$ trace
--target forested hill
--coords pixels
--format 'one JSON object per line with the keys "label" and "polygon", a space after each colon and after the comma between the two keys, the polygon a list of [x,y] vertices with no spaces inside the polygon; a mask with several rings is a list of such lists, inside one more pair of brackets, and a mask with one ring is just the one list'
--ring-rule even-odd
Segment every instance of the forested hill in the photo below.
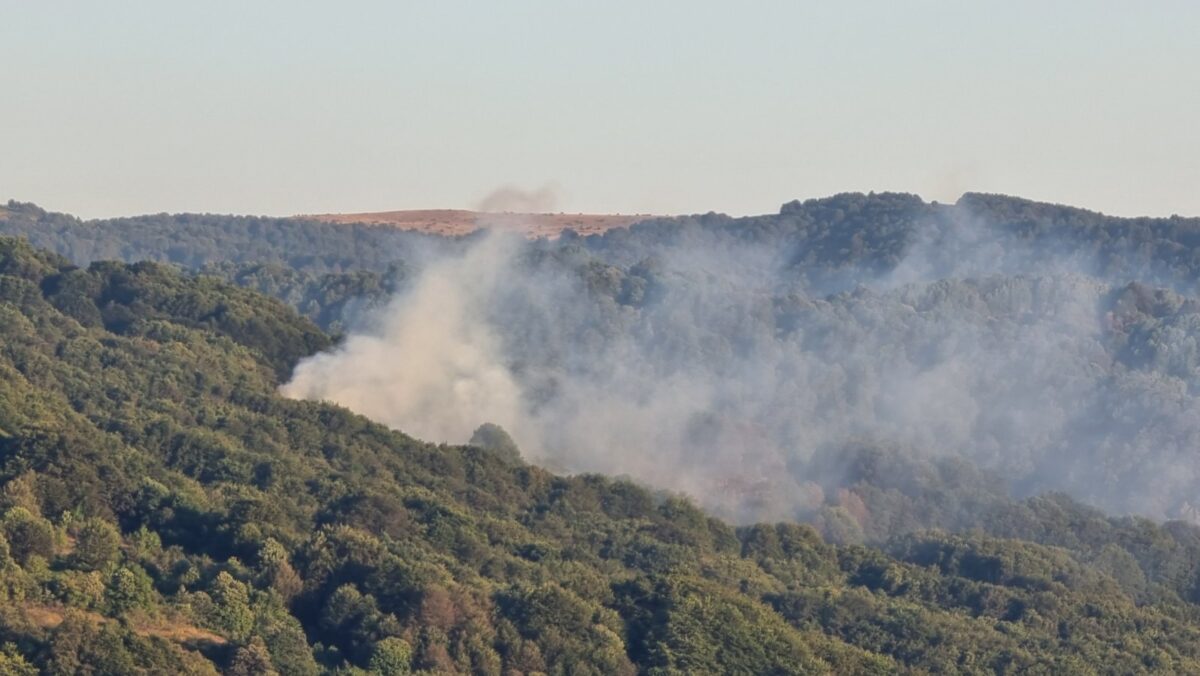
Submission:
{"label": "forested hill", "polygon": [[[559,240],[541,240],[533,245],[549,253],[580,250],[597,262],[629,269],[685,248],[761,247],[772,250],[811,291],[825,293],[852,289],[864,280],[1028,272],[1040,268],[1059,268],[1066,260],[1073,268],[1117,282],[1146,281],[1193,292],[1200,277],[1200,218],[1119,218],[1081,209],[998,195],[967,193],[954,205],[927,203],[912,195],[890,193],[848,194],[786,203],[777,214],[737,218],[716,214],[659,218],[581,238],[568,229]],[[368,307],[397,291],[422,261],[461,251],[478,238],[473,236],[450,238],[374,224],[333,224],[316,220],[201,214],[162,214],[87,221],[11,200],[0,211],[0,234],[21,236],[82,266],[98,260],[158,261],[204,271],[281,298],[324,327],[339,330]],[[922,268],[905,267],[916,251]]]}
{"label": "forested hill", "polygon": [[[526,464],[502,430],[485,426],[470,446],[428,445],[332,405],[283,399],[276,390],[291,363],[329,344],[323,332],[278,301],[207,278],[188,277],[156,264],[98,263],[85,269],[6,237],[0,249],[0,674],[269,673],[585,673],[1200,672],[1200,616],[1194,603],[1200,540],[1194,527],[1104,517],[1059,496],[992,504],[995,524],[1014,536],[1057,541],[1057,547],[986,536],[921,532],[892,539],[879,549],[829,544],[808,526],[787,523],[731,528],[676,496],[593,475],[560,477]],[[854,476],[887,492],[903,481],[904,463],[868,450],[853,463]],[[854,521],[859,506],[849,498],[834,513]]]}
{"label": "forested hill", "polygon": [[[611,261],[696,238],[717,236],[737,241],[767,244],[793,252],[794,262],[830,268],[863,263],[882,270],[897,264],[912,246],[933,233],[944,238],[948,229],[965,224],[986,232],[1040,245],[1067,245],[1094,256],[1099,264],[1124,268],[1155,262],[1179,276],[1194,279],[1200,271],[1200,218],[1118,218],[1082,209],[999,195],[966,193],[953,205],[926,203],[914,195],[890,193],[847,193],[825,198],[788,202],[775,214],[737,218],[716,214],[659,218],[585,237],[565,231],[565,239],[581,242],[590,250]],[[0,211],[0,233],[24,236],[37,246],[54,251],[83,266],[95,260],[158,261],[194,268],[217,264],[283,264],[300,271],[316,274],[362,270],[384,273],[397,261],[412,257],[417,251],[449,246],[456,239],[373,224],[333,224],[315,220],[206,214],[162,214],[87,221],[11,200]],[[942,238],[941,244],[962,244]],[[1045,255],[1062,253],[1053,248]]]}
{"label": "forested hill", "polygon": [[83,266],[96,260],[150,261],[167,262],[187,267],[198,267],[211,263],[284,263],[294,268],[317,272],[359,269],[385,271],[392,262],[411,253],[419,243],[441,241],[439,237],[380,226],[334,224],[302,219],[194,214],[163,214],[102,220],[84,221],[69,215],[45,211],[34,204],[10,201],[0,214],[2,234],[23,235],[34,244],[57,252]]}

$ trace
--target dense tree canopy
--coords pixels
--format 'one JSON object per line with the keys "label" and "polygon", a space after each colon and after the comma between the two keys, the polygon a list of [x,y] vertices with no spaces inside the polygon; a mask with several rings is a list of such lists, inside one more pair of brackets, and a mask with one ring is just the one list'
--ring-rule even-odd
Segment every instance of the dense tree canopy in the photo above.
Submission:
{"label": "dense tree canopy", "polygon": [[[1104,514],[1058,493],[1016,499],[993,471],[955,457],[917,456],[875,440],[827,449],[809,464],[834,478],[811,503],[808,521],[730,525],[697,508],[689,498],[594,474],[559,476],[527,463],[506,430],[488,424],[465,446],[427,444],[330,404],[283,399],[276,391],[298,360],[330,346],[350,315],[405,285],[420,261],[381,231],[272,219],[165,216],[87,223],[10,203],[2,225],[60,253],[0,237],[0,670],[6,673],[235,673],[591,673],[1200,672],[1200,528]],[[703,216],[642,225],[592,238],[535,243],[525,255],[529,267],[565,265],[617,322],[667,289],[670,267],[655,261],[671,241],[764,239],[796,264],[796,293],[844,292],[846,266],[892,275],[909,252],[950,209],[903,196],[841,196],[785,206],[779,215],[749,219]],[[988,196],[967,196],[960,206],[991,214],[1015,236],[1044,244],[1086,238],[1089,260],[1102,262],[1111,354],[1132,373],[1168,374],[1186,384],[1196,370],[1191,351],[1174,337],[1191,322],[1195,220],[1130,221]],[[929,304],[997,302],[996,287],[971,283],[936,288]],[[815,304],[786,294],[772,301],[771,322],[812,324]],[[1159,273],[1163,288],[1115,281],[1138,255]],[[869,317],[883,302],[849,290],[844,306]],[[161,261],[207,271],[209,275],[182,274]],[[156,262],[93,262],[108,258]]]}

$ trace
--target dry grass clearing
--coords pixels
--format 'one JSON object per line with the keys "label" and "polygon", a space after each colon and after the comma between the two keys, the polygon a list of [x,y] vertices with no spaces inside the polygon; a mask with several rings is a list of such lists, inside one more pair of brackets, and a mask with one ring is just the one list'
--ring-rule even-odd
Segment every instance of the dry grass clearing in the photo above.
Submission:
{"label": "dry grass clearing", "polygon": [[491,213],[462,210],[443,209],[439,210],[412,210],[365,213],[304,215],[297,217],[342,224],[363,223],[388,226],[446,236],[464,235],[483,227],[512,230],[532,239],[540,237],[557,238],[563,230],[571,229],[582,235],[596,234],[615,228],[623,228],[637,222],[656,217],[648,214],[566,214]]}
{"label": "dry grass clearing", "polygon": [[[227,639],[210,631],[195,626],[179,617],[156,618],[138,617],[132,619],[129,625],[137,635],[160,637],[184,645],[199,643],[222,645],[227,644]],[[22,607],[24,616],[34,625],[46,629],[53,629],[63,622],[67,613],[74,613],[83,617],[96,626],[113,621],[95,612],[56,606],[27,604]]]}
{"label": "dry grass clearing", "polygon": [[227,639],[210,631],[194,626],[180,619],[164,620],[149,621],[145,623],[134,622],[132,626],[135,632],[143,636],[157,636],[180,644],[205,643],[220,645],[227,643]]}

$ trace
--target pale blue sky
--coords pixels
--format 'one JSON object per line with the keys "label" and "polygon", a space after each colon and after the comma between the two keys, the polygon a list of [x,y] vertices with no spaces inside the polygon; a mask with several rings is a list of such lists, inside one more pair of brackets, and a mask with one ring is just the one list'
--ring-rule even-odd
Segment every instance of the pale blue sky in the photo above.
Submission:
{"label": "pale blue sky", "polygon": [[0,0],[0,199],[17,198],[88,217],[163,211],[204,211],[272,214],[472,206],[498,186],[557,187],[559,211],[773,213],[783,201],[851,190],[901,190],[948,202],[966,190],[1003,192],[1128,215],[1200,215],[1200,2],[527,2],[177,2]]}

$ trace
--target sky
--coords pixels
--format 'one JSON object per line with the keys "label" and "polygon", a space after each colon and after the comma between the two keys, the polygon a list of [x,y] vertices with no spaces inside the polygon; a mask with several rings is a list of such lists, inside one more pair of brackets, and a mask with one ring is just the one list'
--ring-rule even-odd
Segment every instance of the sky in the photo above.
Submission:
{"label": "sky", "polygon": [[86,217],[189,211],[282,215],[423,208],[475,208],[500,188],[536,192],[545,210],[608,213],[771,213],[784,202],[850,191],[905,191],[948,203],[965,191],[999,192],[1124,215],[1200,215],[1200,1],[1128,1],[671,2],[466,2],[76,1],[0,0],[0,200],[11,198]]}

